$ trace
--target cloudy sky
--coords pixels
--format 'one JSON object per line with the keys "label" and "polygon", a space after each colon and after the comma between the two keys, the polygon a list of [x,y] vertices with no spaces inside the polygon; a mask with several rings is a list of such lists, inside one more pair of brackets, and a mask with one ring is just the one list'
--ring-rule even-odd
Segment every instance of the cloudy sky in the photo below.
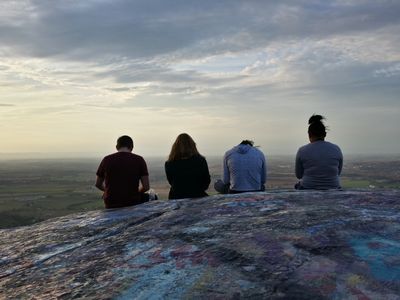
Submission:
{"label": "cloudy sky", "polygon": [[82,153],[105,154],[114,150],[115,139],[122,134],[131,134],[136,144],[136,151],[144,156],[167,155],[177,134],[186,132],[193,136],[201,152],[207,155],[220,154],[245,138],[254,140],[266,154],[294,154],[300,145],[307,143],[307,118],[314,113],[325,114],[329,128],[328,140],[338,144],[345,153],[400,153],[400,1],[352,0],[234,1],[194,0],[1,0],[0,6],[0,153],[42,152],[47,153]]}

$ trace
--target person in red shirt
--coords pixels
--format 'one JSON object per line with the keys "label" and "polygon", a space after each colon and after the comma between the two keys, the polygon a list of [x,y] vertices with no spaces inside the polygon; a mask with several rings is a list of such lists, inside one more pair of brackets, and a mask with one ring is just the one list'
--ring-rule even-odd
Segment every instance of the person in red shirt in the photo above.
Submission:
{"label": "person in red shirt", "polygon": [[104,157],[100,164],[96,173],[97,177],[95,186],[103,192],[103,199],[106,208],[115,208],[136,205],[148,201],[148,194],[144,194],[149,188],[149,176],[145,160],[140,156],[132,153],[133,147],[133,141],[131,137],[125,135],[118,138],[116,148],[118,152]]}

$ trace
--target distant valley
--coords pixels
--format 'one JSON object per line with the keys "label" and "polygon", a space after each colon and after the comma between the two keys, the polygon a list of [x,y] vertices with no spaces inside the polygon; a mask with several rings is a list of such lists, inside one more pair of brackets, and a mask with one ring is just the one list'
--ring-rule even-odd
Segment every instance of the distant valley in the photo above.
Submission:
{"label": "distant valley", "polygon": [[[37,159],[35,160],[0,160],[0,228],[5,228],[32,224],[51,218],[77,212],[104,208],[101,198],[101,192],[94,187],[95,173],[101,159]],[[342,178],[342,188],[400,189],[400,156],[353,156],[346,158]],[[294,167],[294,156],[267,156],[268,172],[267,189],[292,189],[296,179],[293,173]],[[164,158],[146,158],[149,167],[151,186],[158,194],[160,199],[167,199],[169,187],[164,171]],[[212,181],[208,193],[214,195],[213,182],[221,177],[222,169],[222,157],[207,157]]]}

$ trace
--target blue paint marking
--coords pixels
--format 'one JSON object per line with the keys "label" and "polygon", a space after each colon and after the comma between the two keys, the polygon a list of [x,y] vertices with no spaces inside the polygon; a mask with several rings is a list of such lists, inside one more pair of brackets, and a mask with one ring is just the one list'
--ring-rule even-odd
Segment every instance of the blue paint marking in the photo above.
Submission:
{"label": "blue paint marking", "polygon": [[334,221],[322,224],[315,225],[310,227],[306,229],[309,234],[313,235],[325,230],[326,229],[331,228],[337,225],[345,225],[346,223],[346,222],[339,220],[335,220],[337,221]]}
{"label": "blue paint marking", "polygon": [[210,229],[209,227],[199,226],[192,226],[194,227],[187,228],[183,230],[184,233],[189,234],[196,234],[208,232]]}
{"label": "blue paint marking", "polygon": [[364,238],[355,238],[350,241],[350,244],[358,257],[367,262],[370,268],[372,275],[379,280],[386,281],[400,281],[400,265],[399,261],[400,251],[400,242],[379,237],[374,237]]}
{"label": "blue paint marking", "polygon": [[[201,276],[207,268],[206,264],[192,265],[190,258],[180,259],[185,261],[185,266],[181,268],[176,267],[177,260],[171,256],[173,249],[166,249],[162,251],[161,256],[166,259],[164,262],[154,263],[149,258],[153,252],[159,249],[154,243],[131,243],[126,248],[128,256],[131,252],[138,254],[131,258],[127,258],[132,267],[130,268],[115,269],[114,272],[118,273],[123,278],[131,278],[133,282],[130,286],[114,298],[118,300],[143,299],[158,300],[169,298],[180,299],[185,297],[185,295]],[[193,251],[197,250],[194,245],[191,250]],[[148,265],[142,268],[141,265]],[[168,296],[173,294],[173,298]]]}
{"label": "blue paint marking", "polygon": [[142,299],[146,299],[156,300],[169,298],[167,295],[174,295],[171,298],[178,299],[182,299],[190,289],[203,274],[207,266],[193,266],[189,269],[177,270],[174,262],[171,261],[166,263],[155,265],[152,267],[136,274],[137,281],[120,294],[115,299],[119,300]]}

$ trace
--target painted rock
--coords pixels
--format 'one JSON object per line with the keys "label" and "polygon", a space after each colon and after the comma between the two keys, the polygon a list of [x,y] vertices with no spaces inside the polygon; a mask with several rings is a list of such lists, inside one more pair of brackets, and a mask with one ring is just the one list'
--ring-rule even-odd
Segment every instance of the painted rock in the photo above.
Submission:
{"label": "painted rock", "polygon": [[96,299],[171,299],[192,298],[223,299],[238,298],[297,299],[400,299],[400,190],[373,191],[278,191],[232,195],[221,195],[198,199],[186,199],[174,201],[156,201],[134,207],[77,214],[47,221],[28,227],[0,230],[0,299],[69,299],[73,298]]}

